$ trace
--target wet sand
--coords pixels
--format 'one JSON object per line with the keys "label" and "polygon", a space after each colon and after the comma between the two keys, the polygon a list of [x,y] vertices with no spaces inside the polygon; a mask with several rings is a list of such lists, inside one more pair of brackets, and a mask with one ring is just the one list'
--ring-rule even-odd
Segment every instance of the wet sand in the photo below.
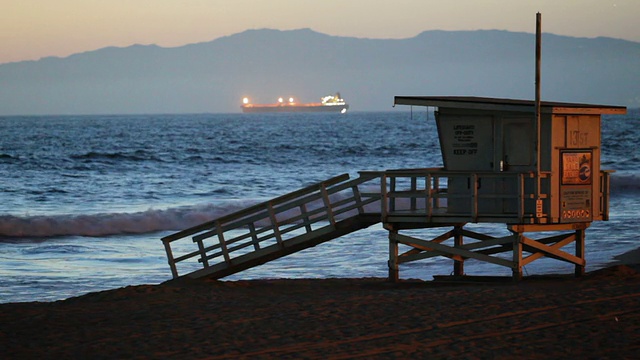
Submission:
{"label": "wet sand", "polygon": [[4,359],[84,358],[99,359],[166,358],[213,359],[260,358],[458,358],[479,359],[636,358],[640,357],[640,275],[638,266],[617,265],[580,277],[549,277],[527,278],[521,282],[452,283],[409,281],[393,284],[381,279],[264,280],[234,282],[205,280],[173,281],[158,285],[133,286],[95,293],[50,303],[16,303],[0,305],[0,353]]}

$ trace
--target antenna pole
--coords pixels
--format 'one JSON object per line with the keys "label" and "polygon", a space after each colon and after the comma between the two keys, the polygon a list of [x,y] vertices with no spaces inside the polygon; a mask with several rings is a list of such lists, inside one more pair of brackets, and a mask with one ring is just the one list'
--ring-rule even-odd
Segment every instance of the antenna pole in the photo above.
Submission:
{"label": "antenna pole", "polygon": [[[536,17],[536,50],[535,73],[535,106],[536,120],[538,127],[538,142],[540,139],[539,127],[540,125],[540,98],[541,88],[540,84],[541,62],[541,14],[537,12]],[[536,144],[537,146],[540,144]]]}
{"label": "antenna pole", "polygon": [[541,95],[540,97],[541,89],[540,83],[541,65],[541,13],[536,13],[536,50],[535,73],[535,112],[536,134],[535,150],[536,152],[536,198],[536,217],[541,217],[543,212],[542,210],[541,187],[541,167],[540,163],[541,159],[540,149],[541,135],[541,116],[540,111]]}

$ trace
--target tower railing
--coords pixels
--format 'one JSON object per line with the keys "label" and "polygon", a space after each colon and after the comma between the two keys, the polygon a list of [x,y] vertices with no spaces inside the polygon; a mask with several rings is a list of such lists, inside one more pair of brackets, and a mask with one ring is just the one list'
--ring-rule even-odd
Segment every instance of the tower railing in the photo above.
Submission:
{"label": "tower railing", "polygon": [[390,170],[380,173],[382,177],[381,184],[382,202],[381,215],[384,222],[443,222],[447,223],[458,222],[536,223],[547,222],[550,197],[548,192],[550,188],[551,172],[540,173],[544,190],[541,194],[543,205],[542,210],[536,207],[535,174],[531,172],[483,172],[449,171],[439,168],[425,168],[423,169],[406,169]]}

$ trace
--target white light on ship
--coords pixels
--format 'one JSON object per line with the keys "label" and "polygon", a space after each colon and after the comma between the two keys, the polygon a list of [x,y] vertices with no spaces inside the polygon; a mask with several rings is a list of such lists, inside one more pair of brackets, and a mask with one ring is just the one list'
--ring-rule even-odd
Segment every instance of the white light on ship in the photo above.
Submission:
{"label": "white light on ship", "polygon": [[292,97],[289,98],[289,103],[294,103],[294,98]]}
{"label": "white light on ship", "polygon": [[283,103],[283,99],[281,96],[279,99],[278,97],[278,102],[281,103]]}
{"label": "white light on ship", "polygon": [[242,101],[243,103],[244,104],[248,104],[249,102],[249,100],[246,96],[245,99],[244,97]]}

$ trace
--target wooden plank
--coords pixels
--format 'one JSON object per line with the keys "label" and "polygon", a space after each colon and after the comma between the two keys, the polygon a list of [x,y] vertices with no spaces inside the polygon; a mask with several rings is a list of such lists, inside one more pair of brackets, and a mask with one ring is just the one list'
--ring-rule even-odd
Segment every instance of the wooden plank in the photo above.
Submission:
{"label": "wooden plank", "polygon": [[[461,249],[464,244],[464,238],[462,234],[462,227],[456,227],[454,233],[454,246]],[[464,258],[460,259],[454,259],[454,275],[459,276],[464,275]]]}
{"label": "wooden plank", "polygon": [[218,229],[218,240],[220,244],[221,250],[226,263],[231,264],[231,259],[225,242],[224,235],[219,225],[215,227]]}
{"label": "wooden plank", "polygon": [[[585,259],[585,230],[576,230],[575,240],[576,242],[576,256],[581,259]],[[576,277],[582,277],[585,273],[585,263],[581,264],[576,264],[575,266],[574,273]]]}
{"label": "wooden plank", "polygon": [[[523,259],[523,266],[543,257],[546,256],[553,258],[557,258],[550,254],[543,252],[537,251],[536,253],[537,248],[531,248],[527,244],[527,250],[533,253]],[[573,234],[564,234],[563,238],[558,240],[555,244],[550,246],[559,249],[569,244],[575,240]],[[537,242],[542,243],[539,239]]]}
{"label": "wooden plank", "polygon": [[269,216],[271,221],[271,228],[272,228],[277,242],[281,247],[284,246],[283,243],[282,237],[279,229],[277,219],[273,208],[270,202],[268,205],[269,212]]}
{"label": "wooden plank", "polygon": [[[460,248],[456,248],[427,241],[399,234],[394,235],[394,240],[400,243],[406,244],[411,246],[415,243],[425,247],[429,247],[446,254],[459,255],[467,258],[471,258],[512,268],[513,263],[510,261],[485,255],[475,252]],[[408,262],[407,260],[402,262]]]}
{"label": "wooden plank", "polygon": [[585,229],[589,227],[591,223],[582,222],[580,223],[574,223],[552,224],[508,224],[507,227],[510,230],[517,233],[534,232],[558,231],[569,230]]}
{"label": "wooden plank", "polygon": [[215,227],[213,230],[207,231],[200,234],[196,235],[192,237],[192,241],[195,242],[202,241],[203,239],[211,237],[216,235],[218,230]]}
{"label": "wooden plank", "polygon": [[[399,255],[399,257],[403,259],[403,262],[407,262],[439,256],[444,256],[455,260],[462,261],[465,259],[458,255],[454,255],[440,252],[435,250],[431,247],[428,247],[421,244],[415,243],[408,244],[404,243],[403,244],[414,248]],[[428,243],[435,242],[434,239]]]}
{"label": "wooden plank", "polygon": [[200,260],[198,261],[202,262],[203,266],[207,267],[209,266],[205,249],[204,250],[204,245],[202,240],[198,240],[200,241],[197,241],[199,251],[201,255]]}
{"label": "wooden plank", "polygon": [[174,258],[174,264],[178,264],[177,263],[200,255],[200,251],[196,250],[191,252]]}
{"label": "wooden plank", "polygon": [[440,243],[447,240],[448,239],[452,238],[455,234],[455,229],[452,229],[432,239],[431,241],[435,242]]}
{"label": "wooden plank", "polygon": [[438,207],[437,203],[438,199],[432,197],[433,193],[437,194],[437,185],[435,190],[432,183],[433,179],[431,174],[428,174],[425,178],[425,189],[427,193],[427,197],[425,198],[426,206],[426,215],[427,221],[431,221],[431,217],[433,213],[434,207]]}
{"label": "wooden plank", "polygon": [[[465,260],[465,257],[458,255],[440,251],[433,250],[424,251],[417,253],[416,252],[412,253],[407,252],[402,254],[399,258],[399,263],[405,263],[417,261],[439,256],[446,257],[450,259],[460,261]],[[415,244],[410,246],[416,246]]]}
{"label": "wooden plank", "polygon": [[519,222],[523,222],[525,211],[525,179],[523,174],[521,173],[518,177],[519,181],[518,182],[518,190],[519,197],[518,204],[518,215]]}
{"label": "wooden plank", "polygon": [[[415,248],[400,255],[400,256],[405,257],[411,255],[417,254],[423,251],[434,251],[433,248],[428,247],[417,244],[410,245]],[[454,230],[450,230],[434,238],[427,242],[432,243],[441,243],[447,240],[452,238],[454,235]],[[407,245],[409,244],[404,244]]]}
{"label": "wooden plank", "polygon": [[[534,240],[540,243],[545,245],[549,244],[553,244],[550,246],[555,246],[559,249],[567,245],[573,241],[574,237],[574,233],[566,233],[548,237]],[[531,262],[544,256],[555,258],[553,255],[537,252],[536,249],[525,245],[523,250],[533,253],[524,259],[525,265]]]}
{"label": "wooden plank", "polygon": [[[417,178],[415,177],[411,177],[411,190],[413,191],[417,191]],[[415,197],[411,197],[410,202],[410,208],[413,210],[415,210],[417,205],[416,203],[416,199]]]}
{"label": "wooden plank", "polygon": [[175,260],[174,260],[170,244],[170,242],[166,241],[168,242],[163,242],[164,244],[165,250],[170,268],[171,270],[172,276],[174,279],[178,277],[178,272],[176,266]]}
{"label": "wooden plank", "polygon": [[557,259],[562,260],[576,264],[584,266],[585,260],[565,252],[561,250],[557,246],[559,243],[552,246],[547,246],[540,243],[536,241],[523,236],[522,239],[522,243],[526,245],[534,248],[546,254],[555,256]]}
{"label": "wooden plank", "polygon": [[[207,256],[207,260],[211,260],[221,256],[223,255],[222,251],[218,251],[214,253],[208,253]],[[198,259],[199,262],[202,262],[202,259]],[[224,258],[222,262],[224,263]]]}
{"label": "wooden plank", "polygon": [[[513,240],[512,240],[507,243],[503,243],[498,247],[494,247],[487,249],[478,250],[478,252],[486,255],[490,255],[502,253],[512,251],[513,249]],[[518,235],[512,235],[505,237],[505,239],[507,238],[511,238]]]}
{"label": "wooden plank", "polygon": [[524,237],[521,233],[517,233],[514,240],[512,243],[513,244],[512,263],[513,263],[512,270],[512,274],[513,280],[517,281],[521,280],[523,275],[522,270],[523,265],[522,242]]}
{"label": "wooden plank", "polygon": [[[496,238],[489,240],[485,240],[478,242],[471,243],[467,243],[459,247],[460,248],[468,250],[476,250],[499,245],[512,244],[514,235],[510,235],[502,238]],[[418,256],[414,256],[412,261],[421,259],[425,259],[440,256],[445,256],[451,258],[453,258],[449,255],[432,249],[427,253],[422,253]],[[489,251],[483,250],[475,251],[475,253],[486,255],[490,254],[501,253],[512,250],[511,246],[507,247],[501,248],[496,251]]]}
{"label": "wooden plank", "polygon": [[331,203],[327,189],[323,186],[322,185],[321,190],[322,196],[326,211],[329,220],[331,224],[331,225],[335,227],[336,221],[332,211],[332,207]]}
{"label": "wooden plank", "polygon": [[623,115],[627,113],[626,107],[615,107],[604,106],[600,107],[594,107],[576,108],[558,107],[554,107],[552,111],[555,114],[561,114],[574,115],[581,114],[579,115],[591,114],[595,115],[608,114]]}
{"label": "wooden plank", "polygon": [[397,234],[397,230],[390,229],[388,238],[389,240],[389,249],[388,272],[388,280],[392,282],[399,282],[399,268],[398,263],[399,265],[398,246],[398,242],[394,240],[394,236],[391,234]]}
{"label": "wooden plank", "polygon": [[495,237],[485,234],[478,233],[467,229],[462,228],[461,231],[462,231],[462,235],[468,237],[479,240],[488,240],[495,239]]}
{"label": "wooden plank", "polygon": [[301,204],[300,207],[302,218],[304,220],[305,228],[307,232],[311,232],[312,230],[311,223],[307,209],[307,204]]}
{"label": "wooden plank", "polygon": [[380,184],[381,186],[380,190],[381,198],[381,216],[384,222],[387,217],[389,213],[388,198],[387,186],[386,182],[387,180],[387,176],[383,174],[381,176],[381,180]]}

